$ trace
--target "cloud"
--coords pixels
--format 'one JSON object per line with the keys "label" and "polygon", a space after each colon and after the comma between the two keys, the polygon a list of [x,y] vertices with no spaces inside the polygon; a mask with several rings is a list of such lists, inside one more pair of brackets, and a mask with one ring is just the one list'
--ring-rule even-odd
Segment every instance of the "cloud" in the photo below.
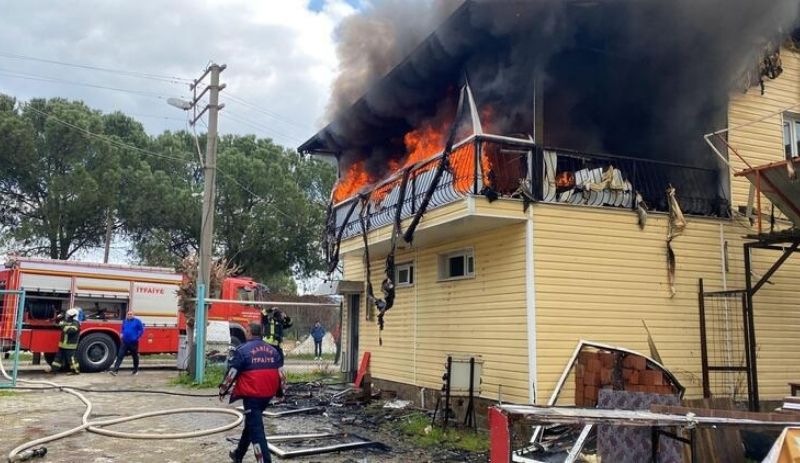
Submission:
{"label": "cloud", "polygon": [[[221,98],[226,105],[220,117],[220,130],[224,133],[254,133],[293,148],[312,135],[320,127],[331,84],[337,71],[334,35],[336,26],[355,11],[351,1],[341,0],[316,1],[313,12],[307,0],[256,1],[250,0],[176,0],[168,2],[157,0],[122,1],[118,0],[66,1],[55,3],[39,0],[20,2],[0,0],[0,91],[25,100],[34,97],[62,97],[85,100],[90,106],[106,112],[119,110],[137,117],[151,133],[185,128],[184,114],[165,104],[164,97],[190,97],[187,85],[122,76],[116,74],[11,58],[3,55],[13,54],[116,69],[189,78],[198,77],[210,61],[227,64],[221,80],[228,85]],[[150,96],[83,87],[61,82],[30,80],[41,76],[60,80],[120,88],[155,94]],[[225,94],[237,96],[261,109],[254,109],[227,98]]]}

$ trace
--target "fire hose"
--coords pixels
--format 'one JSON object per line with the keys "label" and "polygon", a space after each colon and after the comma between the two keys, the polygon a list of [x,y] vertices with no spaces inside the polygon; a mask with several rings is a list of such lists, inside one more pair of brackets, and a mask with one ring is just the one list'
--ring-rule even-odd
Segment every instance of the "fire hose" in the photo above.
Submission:
{"label": "fire hose", "polygon": [[[34,447],[70,436],[84,430],[106,436],[120,438],[153,440],[158,439],[180,439],[198,437],[209,435],[230,430],[242,423],[244,416],[240,411],[234,409],[207,407],[196,407],[169,409],[143,413],[112,419],[89,421],[94,404],[76,389],[49,381],[37,380],[25,380],[19,379],[16,381],[42,386],[38,387],[22,387],[18,389],[56,389],[74,395],[86,405],[82,418],[82,424],[71,429],[27,442],[13,449],[8,455],[8,462],[24,461],[34,457],[43,456],[48,452],[44,447],[34,448]],[[185,413],[211,413],[232,415],[237,418],[234,422],[218,427],[202,430],[178,433],[138,433],[107,430],[102,427],[157,416],[181,414]],[[0,358],[0,374],[8,380],[13,381],[4,368],[2,360]]]}

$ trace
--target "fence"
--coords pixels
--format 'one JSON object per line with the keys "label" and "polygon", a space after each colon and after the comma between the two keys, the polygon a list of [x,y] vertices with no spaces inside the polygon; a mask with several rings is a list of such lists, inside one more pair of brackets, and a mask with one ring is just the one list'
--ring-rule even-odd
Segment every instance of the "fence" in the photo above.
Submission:
{"label": "fence", "polygon": [[3,366],[8,376],[0,375],[0,388],[8,388],[16,386],[19,365],[20,349],[20,339],[22,328],[23,309],[25,302],[25,291],[0,290],[0,350],[5,359],[11,359],[10,363],[4,362]]}

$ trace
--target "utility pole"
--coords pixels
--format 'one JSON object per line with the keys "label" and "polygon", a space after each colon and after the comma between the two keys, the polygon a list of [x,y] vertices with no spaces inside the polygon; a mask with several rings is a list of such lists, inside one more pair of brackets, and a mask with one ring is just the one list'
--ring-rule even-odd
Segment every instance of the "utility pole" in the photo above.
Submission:
{"label": "utility pole", "polygon": [[[212,253],[216,184],[216,160],[218,113],[225,105],[219,105],[219,92],[225,88],[224,84],[220,85],[219,80],[220,74],[227,66],[212,63],[205,72],[190,88],[196,93],[191,105],[195,112],[195,118],[190,122],[193,126],[207,110],[208,112],[207,146],[203,168],[204,174],[204,188],[202,210],[198,280],[198,284],[204,284],[207,292],[209,291]],[[197,104],[207,91],[209,95],[209,104],[197,115]],[[210,73],[210,84],[198,95],[196,90],[199,83]]]}
{"label": "utility pole", "polygon": [[[190,102],[174,99],[167,100],[169,104],[185,110],[193,109],[192,127],[208,111],[207,147],[203,164],[204,187],[202,208],[199,265],[196,286],[198,290],[198,303],[195,314],[195,331],[197,335],[190,342],[190,359],[194,357],[195,363],[189,362],[190,370],[194,375],[196,381],[202,381],[204,370],[206,316],[207,308],[202,300],[204,295],[213,297],[210,291],[216,187],[216,160],[218,113],[224,106],[219,103],[219,92],[225,88],[225,84],[219,84],[220,73],[226,69],[226,65],[212,63],[198,79],[189,86],[193,93],[193,100]],[[209,96],[209,103],[198,113],[198,104],[207,92]],[[198,93],[198,86],[209,75],[210,84]]]}

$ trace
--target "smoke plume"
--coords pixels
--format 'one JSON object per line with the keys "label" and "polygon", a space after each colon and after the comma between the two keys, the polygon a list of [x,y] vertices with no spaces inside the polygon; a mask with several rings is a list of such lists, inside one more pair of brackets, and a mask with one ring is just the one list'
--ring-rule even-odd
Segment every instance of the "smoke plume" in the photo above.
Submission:
{"label": "smoke plume", "polygon": [[344,22],[338,32],[341,73],[335,83],[328,113],[331,124],[319,134],[328,148],[339,153],[342,168],[362,159],[373,174],[380,174],[390,160],[403,157],[402,134],[437,115],[467,78],[480,106],[490,105],[498,116],[493,125],[500,133],[530,133],[534,124],[532,107],[535,90],[543,97],[543,143],[550,146],[673,161],[698,166],[717,166],[701,142],[701,134],[726,125],[729,94],[740,91],[743,74],[758,64],[768,43],[777,47],[796,25],[800,6],[797,0],[539,0],[533,1],[476,0],[444,2],[395,0],[377,3],[373,8]]}

